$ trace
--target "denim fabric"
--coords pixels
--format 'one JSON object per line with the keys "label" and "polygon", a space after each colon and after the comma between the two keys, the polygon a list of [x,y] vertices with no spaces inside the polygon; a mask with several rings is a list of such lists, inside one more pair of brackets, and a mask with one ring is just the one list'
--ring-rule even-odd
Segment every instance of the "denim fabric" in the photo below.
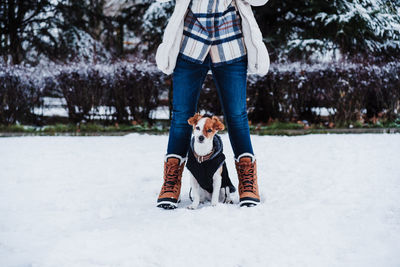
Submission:
{"label": "denim fabric", "polygon": [[192,129],[187,120],[194,115],[197,110],[197,104],[201,89],[209,68],[211,70],[223,111],[224,115],[225,125],[228,130],[230,140],[234,154],[236,158],[241,154],[247,152],[254,155],[250,138],[246,102],[247,61],[247,57],[237,62],[213,67],[209,53],[202,64],[193,63],[182,58],[181,54],[179,54],[172,76],[173,84],[173,103],[172,118],[168,143],[167,154],[177,154],[183,157],[186,157],[190,144]]}

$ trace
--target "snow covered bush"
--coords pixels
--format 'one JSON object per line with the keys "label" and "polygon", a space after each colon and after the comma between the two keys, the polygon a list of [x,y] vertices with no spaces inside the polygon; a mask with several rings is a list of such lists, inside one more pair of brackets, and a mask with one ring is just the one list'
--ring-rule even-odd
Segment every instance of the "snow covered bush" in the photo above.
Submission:
{"label": "snow covered bush", "polygon": [[148,121],[149,122],[153,122],[149,113],[160,105],[160,97],[166,89],[163,85],[162,76],[160,72],[155,72],[147,68],[142,68],[142,66],[133,64],[116,64],[113,75],[109,77],[108,90],[105,103],[108,106],[115,108],[115,112],[113,115],[117,121],[127,121],[132,119],[138,122]]}
{"label": "snow covered bush", "polygon": [[[171,77],[160,72],[153,63],[142,62],[115,62],[111,64],[91,64],[79,63],[67,65],[51,65],[38,68],[19,66],[10,67],[0,66],[0,123],[4,124],[20,122],[29,123],[45,122],[47,118],[43,113],[33,113],[31,109],[42,106],[43,97],[62,99],[64,114],[68,115],[68,120],[75,123],[83,121],[103,120],[107,123],[112,122],[152,122],[152,112],[172,101]],[[271,120],[288,121],[306,120],[311,123],[325,122],[327,121],[345,125],[351,122],[379,118],[390,122],[400,118],[400,64],[396,62],[380,65],[346,64],[326,64],[312,65],[296,63],[281,65],[272,64],[268,75],[264,77],[249,76],[247,95],[247,103],[249,118],[252,122],[267,122]],[[208,75],[203,86],[198,105],[198,110],[204,110],[213,114],[222,115],[221,105],[212,77]],[[321,114],[320,110],[325,110],[325,114]]]}
{"label": "snow covered bush", "polygon": [[380,66],[373,65],[367,66],[359,64],[325,64],[312,66],[305,64],[277,65],[273,65],[269,74],[263,78],[254,80],[248,88],[248,97],[249,119],[253,121],[267,121],[271,119],[277,119],[281,121],[289,121],[306,120],[310,122],[322,122],[321,114],[315,111],[322,107],[329,112],[328,116],[330,121],[341,124],[377,117],[391,121],[400,115],[400,64],[396,62]]}
{"label": "snow covered bush", "polygon": [[213,114],[218,114],[222,115],[222,109],[213,78],[212,79],[211,75],[207,75],[201,92],[200,95],[198,105],[198,110],[205,110],[210,113]]}
{"label": "snow covered bush", "polygon": [[57,86],[52,90],[47,92],[48,95],[57,95],[61,91],[63,97],[66,101],[70,120],[74,122],[88,121],[92,120],[98,116],[101,108],[105,108],[108,115],[108,119],[113,121],[124,122],[131,120],[135,120],[139,122],[147,121],[152,122],[150,112],[159,106],[159,101],[161,94],[166,90],[163,86],[162,76],[160,72],[156,71],[154,66],[147,63],[129,62],[116,62],[113,64],[76,64],[59,69],[55,77]]}
{"label": "snow covered bush", "polygon": [[6,68],[0,65],[0,124],[30,123],[33,122],[37,123],[36,116],[32,113],[32,109],[36,106],[41,106],[41,101],[42,91],[40,87],[36,87],[33,79],[29,79],[19,68]]}
{"label": "snow covered bush", "polygon": [[85,120],[90,120],[89,112],[93,109],[95,109],[101,104],[101,100],[104,94],[104,80],[98,70],[89,67],[82,70],[78,69],[74,69],[70,71],[64,71],[57,75],[56,79],[66,101],[70,120],[76,123]]}

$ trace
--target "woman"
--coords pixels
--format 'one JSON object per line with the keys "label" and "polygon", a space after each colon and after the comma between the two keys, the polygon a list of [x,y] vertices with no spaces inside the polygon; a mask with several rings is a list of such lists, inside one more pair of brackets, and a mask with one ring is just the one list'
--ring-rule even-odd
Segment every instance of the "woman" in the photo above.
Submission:
{"label": "woman", "polygon": [[[203,82],[210,69],[217,89],[235,158],[235,164],[239,180],[240,206],[256,206],[260,201],[257,182],[256,160],[254,155],[249,132],[246,103],[246,86],[247,72],[265,76],[269,67],[269,56],[250,5],[259,6],[264,4],[269,0],[176,0],[176,6],[163,35],[163,41],[157,49],[156,60],[158,68],[166,74],[172,74],[173,82],[173,110],[167,150],[164,162],[164,181],[157,202],[157,206],[166,209],[176,208],[180,196],[181,180],[191,136],[192,128],[186,121],[196,113],[198,99]],[[164,2],[170,0],[158,0]]]}

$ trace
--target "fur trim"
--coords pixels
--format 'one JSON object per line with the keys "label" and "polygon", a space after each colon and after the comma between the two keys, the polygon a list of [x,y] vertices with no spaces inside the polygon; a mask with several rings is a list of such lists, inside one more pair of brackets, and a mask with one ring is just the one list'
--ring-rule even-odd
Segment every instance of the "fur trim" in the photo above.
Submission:
{"label": "fur trim", "polygon": [[187,157],[183,157],[177,154],[166,154],[164,158],[165,163],[169,157],[175,157],[179,159],[180,161],[179,165],[180,165],[187,160]]}
{"label": "fur trim", "polygon": [[254,155],[248,152],[247,152],[240,154],[236,159],[235,157],[235,161],[238,162],[239,162],[240,158],[244,156],[248,156],[252,158],[252,162],[253,164],[255,160],[256,160]]}

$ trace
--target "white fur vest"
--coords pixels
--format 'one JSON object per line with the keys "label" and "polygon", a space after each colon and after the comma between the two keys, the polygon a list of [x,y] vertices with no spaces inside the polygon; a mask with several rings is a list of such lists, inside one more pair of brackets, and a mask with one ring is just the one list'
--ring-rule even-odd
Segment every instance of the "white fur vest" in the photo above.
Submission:
{"label": "white fur vest", "polygon": [[[263,76],[267,74],[270,62],[267,49],[262,39],[262,34],[256,21],[250,5],[257,6],[263,5],[269,0],[232,0],[235,1],[242,20],[242,28],[243,36],[247,51],[248,63],[248,74],[256,74]],[[163,72],[168,75],[172,73],[175,67],[180,48],[183,33],[184,19],[185,14],[190,3],[190,0],[176,0],[176,4],[173,12],[164,31],[162,43],[157,47],[156,58],[157,67]],[[156,0],[160,2],[167,2],[171,0]]]}

